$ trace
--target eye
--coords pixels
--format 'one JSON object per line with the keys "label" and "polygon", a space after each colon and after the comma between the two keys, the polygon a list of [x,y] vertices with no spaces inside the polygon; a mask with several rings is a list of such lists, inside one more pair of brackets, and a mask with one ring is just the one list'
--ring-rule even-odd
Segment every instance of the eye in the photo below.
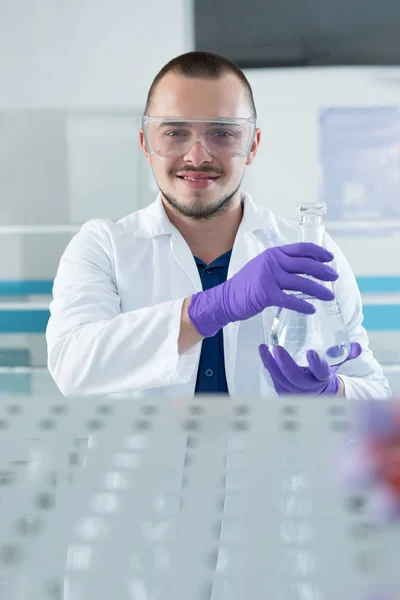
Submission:
{"label": "eye", "polygon": [[183,130],[170,130],[172,131],[168,131],[164,134],[168,137],[179,137],[187,135],[187,134],[188,133]]}
{"label": "eye", "polygon": [[234,135],[231,131],[225,130],[218,130],[213,132],[213,135],[219,137],[234,137]]}
{"label": "eye", "polygon": [[239,128],[222,128],[218,129],[214,129],[208,133],[215,139],[220,140],[228,141],[230,142],[238,139],[242,137],[243,133]]}

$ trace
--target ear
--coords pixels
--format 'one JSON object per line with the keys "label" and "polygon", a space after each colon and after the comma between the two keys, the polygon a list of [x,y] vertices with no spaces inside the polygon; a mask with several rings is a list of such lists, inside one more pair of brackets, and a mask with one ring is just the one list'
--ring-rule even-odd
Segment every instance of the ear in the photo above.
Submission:
{"label": "ear", "polygon": [[144,130],[140,129],[139,134],[139,138],[141,147],[146,158],[147,163],[150,165],[151,165],[151,156],[148,151],[146,145],[143,131]]}
{"label": "ear", "polygon": [[256,155],[261,139],[261,132],[260,128],[256,128],[255,133],[254,139],[251,147],[249,155],[248,155],[246,160],[245,165],[251,165]]}

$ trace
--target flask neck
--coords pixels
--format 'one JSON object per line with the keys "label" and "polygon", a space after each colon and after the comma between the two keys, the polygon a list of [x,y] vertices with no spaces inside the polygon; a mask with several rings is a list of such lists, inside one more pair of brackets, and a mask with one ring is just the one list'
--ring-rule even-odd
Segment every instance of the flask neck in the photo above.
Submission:
{"label": "flask neck", "polygon": [[300,213],[299,236],[299,242],[309,242],[324,246],[324,234],[325,228],[322,222],[323,215],[326,213],[326,203],[319,203],[315,204],[301,204],[297,206]]}
{"label": "flask neck", "polygon": [[299,226],[299,235],[298,237],[300,242],[307,242],[316,244],[324,247],[324,234],[325,228],[322,224],[316,225],[302,224],[302,222]]}

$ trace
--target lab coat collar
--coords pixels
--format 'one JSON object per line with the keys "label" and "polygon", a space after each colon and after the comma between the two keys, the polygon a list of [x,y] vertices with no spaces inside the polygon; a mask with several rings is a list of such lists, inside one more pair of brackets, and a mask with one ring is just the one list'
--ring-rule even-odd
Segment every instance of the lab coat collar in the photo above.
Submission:
{"label": "lab coat collar", "polygon": [[[163,205],[161,197],[161,193],[159,193],[155,201],[147,207],[139,211],[139,226],[135,232],[136,236],[147,238],[155,237],[160,235],[173,234],[177,232],[177,230],[168,217]],[[269,209],[256,205],[248,193],[242,191],[242,199],[244,203],[244,211],[242,220],[240,226],[240,233],[255,233],[261,229],[266,235],[269,233],[272,238],[276,238],[278,234],[278,226],[274,215]]]}

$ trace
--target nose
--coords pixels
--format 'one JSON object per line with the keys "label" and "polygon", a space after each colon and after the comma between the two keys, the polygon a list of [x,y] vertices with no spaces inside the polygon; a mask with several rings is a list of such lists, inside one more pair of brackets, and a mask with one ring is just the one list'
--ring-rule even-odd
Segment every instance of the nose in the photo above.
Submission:
{"label": "nose", "polygon": [[197,139],[192,146],[188,151],[183,158],[185,161],[195,165],[199,165],[205,162],[211,162],[212,156],[203,145],[203,141],[201,139]]}

